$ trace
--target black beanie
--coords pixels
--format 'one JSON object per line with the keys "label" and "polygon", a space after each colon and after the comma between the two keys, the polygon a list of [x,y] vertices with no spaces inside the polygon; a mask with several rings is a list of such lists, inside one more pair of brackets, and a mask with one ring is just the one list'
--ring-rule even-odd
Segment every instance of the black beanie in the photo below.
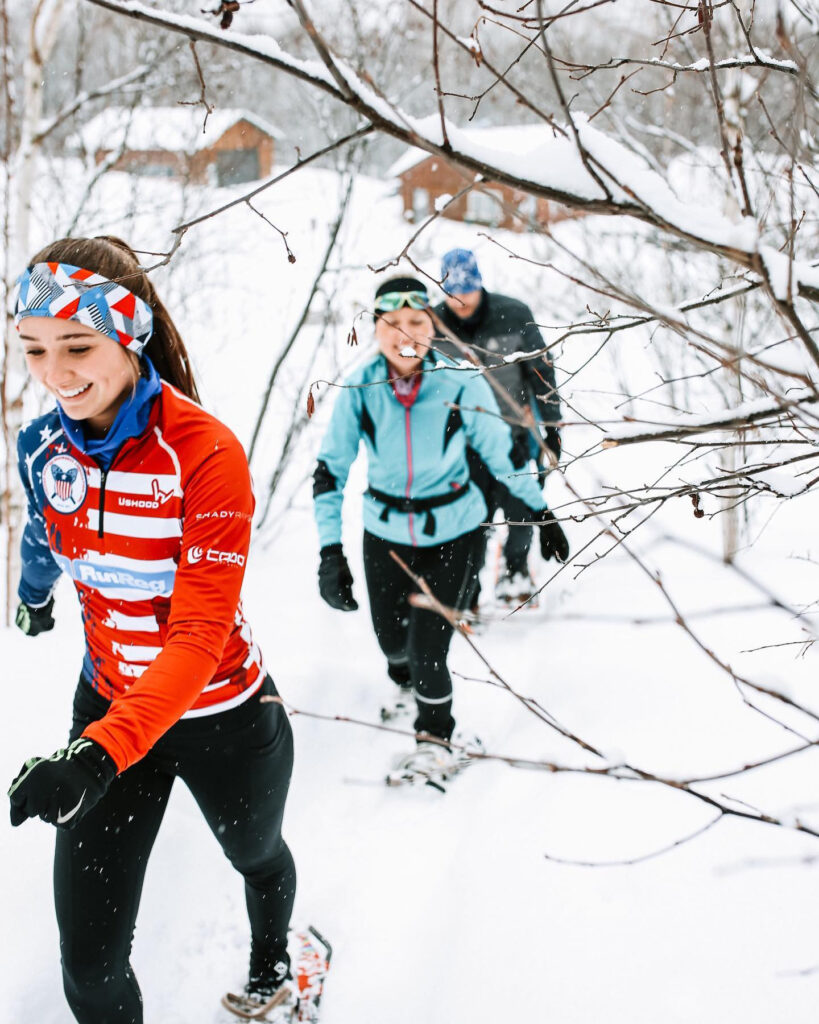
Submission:
{"label": "black beanie", "polygon": [[428,291],[427,286],[415,278],[409,277],[395,277],[383,282],[377,289],[375,293],[376,299],[383,294],[393,292],[407,292],[416,291],[421,292],[428,296]]}

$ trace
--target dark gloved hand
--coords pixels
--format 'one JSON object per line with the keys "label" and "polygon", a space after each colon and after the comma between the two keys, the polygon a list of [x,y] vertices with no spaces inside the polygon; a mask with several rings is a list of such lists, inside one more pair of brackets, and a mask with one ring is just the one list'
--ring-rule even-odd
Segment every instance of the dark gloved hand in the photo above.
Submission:
{"label": "dark gloved hand", "polygon": [[318,572],[319,587],[320,595],[328,605],[336,609],[346,611],[353,611],[359,608],[352,591],[353,578],[343,552],[341,544],[332,544],[321,549],[320,556],[321,560]]}
{"label": "dark gloved hand", "polygon": [[528,431],[513,433],[512,445],[509,453],[510,459],[514,468],[519,470],[526,466],[531,457],[530,440]]}
{"label": "dark gloved hand", "polygon": [[72,828],[102,797],[117,774],[116,764],[104,748],[92,740],[81,737],[65,748],[58,750],[48,758],[35,757],[27,760],[9,789],[11,825],[16,827],[28,818],[38,816],[48,823],[64,828]]}
{"label": "dark gloved hand", "polygon": [[538,517],[540,538],[540,547],[543,558],[548,561],[554,556],[558,562],[564,562],[568,559],[570,550],[568,541],[560,525],[550,510],[546,507]]}
{"label": "dark gloved hand", "polygon": [[54,602],[53,596],[46,604],[40,607],[32,607],[24,602],[20,603],[17,609],[15,620],[16,625],[26,634],[30,636],[35,636],[43,632],[50,631],[55,625],[52,613]]}
{"label": "dark gloved hand", "polygon": [[561,437],[558,429],[553,427],[546,428],[544,440],[548,448],[554,453],[555,457],[559,460],[561,455],[562,447]]}

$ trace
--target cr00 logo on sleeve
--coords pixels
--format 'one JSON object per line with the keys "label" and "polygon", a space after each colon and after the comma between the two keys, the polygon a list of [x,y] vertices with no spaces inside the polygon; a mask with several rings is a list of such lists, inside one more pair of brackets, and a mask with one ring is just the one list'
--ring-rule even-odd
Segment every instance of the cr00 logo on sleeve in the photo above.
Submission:
{"label": "cr00 logo on sleeve", "polygon": [[209,549],[205,552],[200,546],[195,546],[188,549],[188,564],[195,564],[204,559],[205,561],[215,563],[236,565],[242,567],[245,563],[245,556],[235,552],[220,551],[215,549]]}
{"label": "cr00 logo on sleeve", "polygon": [[51,458],[44,467],[42,477],[46,498],[55,510],[61,513],[71,513],[77,511],[84,502],[87,492],[87,482],[85,472],[81,464],[72,455],[60,454]]}

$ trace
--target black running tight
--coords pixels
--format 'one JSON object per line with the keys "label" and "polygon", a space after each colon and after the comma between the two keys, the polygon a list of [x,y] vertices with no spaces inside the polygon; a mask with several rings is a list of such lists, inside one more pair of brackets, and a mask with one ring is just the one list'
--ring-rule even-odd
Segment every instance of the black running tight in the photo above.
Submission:
{"label": "black running tight", "polygon": [[[223,713],[177,722],[144,758],[117,777],[102,801],[70,831],[57,830],[54,879],[65,993],[79,1024],[143,1024],[141,994],[128,959],[147,862],[176,776],[187,785],[231,864],[243,875],[252,937],[251,962],[257,969],[286,958],[286,937],[297,881],[292,856],[280,833],[292,765],[292,736],[288,718],[279,703],[259,703],[260,693],[276,694],[269,677],[260,691],[239,707]],[[71,739],[104,713],[107,705],[82,678],[75,699]]]}
{"label": "black running tight", "polygon": [[415,574],[424,578],[437,598],[445,605],[459,609],[469,607],[476,584],[482,545],[480,531],[475,530],[444,543],[428,547],[413,547],[383,540],[365,531],[363,544],[365,573],[373,624],[380,647],[392,665],[408,664],[410,679],[415,690],[418,712],[415,729],[448,739],[454,727],[452,712],[452,684],[447,665],[447,656],[453,628],[436,613],[418,609],[409,604],[409,595],[419,590],[388,552],[394,551]]}

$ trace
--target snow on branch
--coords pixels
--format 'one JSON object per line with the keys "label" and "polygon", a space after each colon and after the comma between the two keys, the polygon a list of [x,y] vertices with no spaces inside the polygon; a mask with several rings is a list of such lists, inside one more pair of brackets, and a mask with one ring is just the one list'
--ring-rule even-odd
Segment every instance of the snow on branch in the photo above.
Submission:
{"label": "snow on branch", "polygon": [[654,429],[645,429],[643,425],[626,426],[621,430],[611,432],[601,441],[603,449],[650,441],[666,441],[716,430],[732,430],[748,426],[756,422],[787,414],[804,405],[814,404],[819,400],[819,396],[810,395],[790,402],[772,401],[768,399],[747,402],[735,407],[723,410],[718,416],[687,417],[676,422],[659,425]]}
{"label": "snow on branch", "polygon": [[[646,59],[627,57],[618,57],[597,65],[579,64],[561,60],[561,64],[574,70],[601,70],[616,69],[623,66],[636,65],[659,68],[680,73],[690,72],[697,73],[709,72],[711,65],[706,57],[685,65],[655,57]],[[714,69],[721,70],[760,68],[767,70],[782,72],[794,76],[799,76],[800,69],[797,63],[791,60],[780,60],[761,50],[756,50],[755,54],[741,55],[721,59],[714,62]]]}
{"label": "snow on branch", "polygon": [[[157,11],[134,0],[89,0],[96,5],[198,39],[233,49],[296,77],[328,93],[369,120],[378,131],[455,162],[478,175],[573,208],[610,215],[632,215],[703,250],[714,252],[758,273],[773,262],[770,254],[760,252],[758,223],[750,215],[733,222],[721,212],[724,200],[716,192],[708,205],[681,201],[661,176],[620,141],[591,125],[586,115],[569,112],[570,130],[555,130],[547,124],[529,126],[512,145],[506,136],[493,142],[491,132],[478,138],[448,120],[443,123],[439,110],[424,117],[412,117],[390,102],[374,83],[368,81],[331,50],[298,0],[292,1],[304,29],[319,53],[320,62],[293,58],[268,36],[221,32],[203,19]],[[787,260],[788,292],[819,301],[819,273],[808,264]],[[775,293],[779,294],[782,271],[777,267]]]}
{"label": "snow on branch", "polygon": [[190,39],[205,41],[240,53],[280,69],[339,98],[343,98],[332,78],[320,62],[302,60],[288,54],[269,36],[258,34],[226,33],[203,19],[168,12],[149,7],[135,0],[89,0],[92,4],[133,19],[169,29],[184,35]]}

